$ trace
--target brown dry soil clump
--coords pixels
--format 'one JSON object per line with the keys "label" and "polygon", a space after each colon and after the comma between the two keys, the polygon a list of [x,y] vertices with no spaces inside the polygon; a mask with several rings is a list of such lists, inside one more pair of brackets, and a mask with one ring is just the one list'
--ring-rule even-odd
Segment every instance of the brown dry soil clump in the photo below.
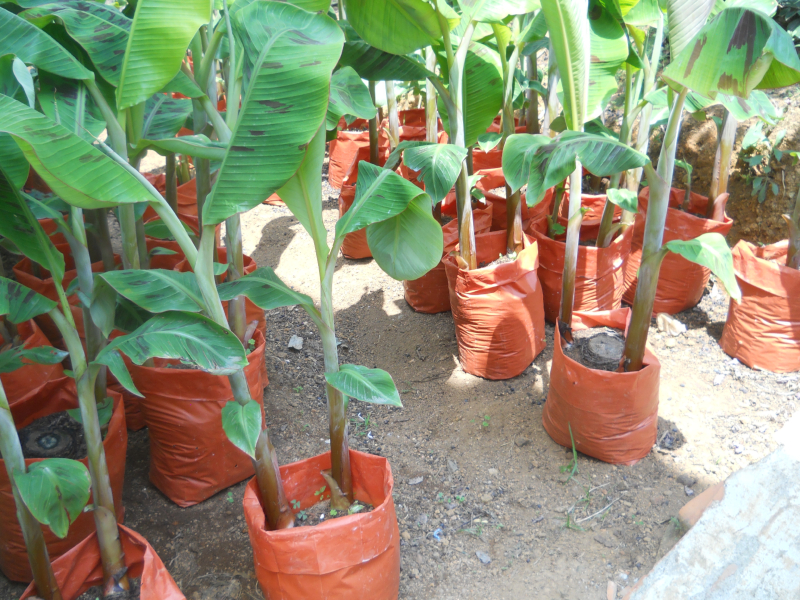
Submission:
{"label": "brown dry soil clump", "polygon": [[[546,327],[547,348],[523,374],[509,381],[488,381],[466,374],[459,366],[451,313],[428,315],[414,313],[404,302],[402,284],[387,277],[372,260],[352,261],[338,258],[334,297],[341,362],[384,368],[394,377],[405,407],[401,410],[352,402],[349,413],[352,448],[388,457],[394,474],[402,560],[400,598],[404,600],[553,599],[605,599],[608,580],[618,583],[619,592],[646,573],[679,536],[671,520],[690,498],[777,447],[773,435],[796,409],[800,387],[798,376],[753,371],[726,356],[717,345],[727,313],[727,297],[712,283],[699,306],[676,316],[689,330],[675,338],[659,333],[653,324],[650,340],[662,363],[658,445],[634,467],[612,466],[579,454],[577,475],[568,480],[561,468],[569,463],[572,452],[552,442],[540,423],[553,347],[553,327]],[[247,600],[262,597],[254,576],[251,551],[242,512],[243,482],[188,510],[175,506],[148,482],[149,441],[147,429],[130,435],[124,497],[127,525],[148,538],[189,600]],[[270,383],[264,394],[267,418],[281,462],[286,464],[329,450],[321,342],[317,330],[301,308],[283,308],[269,312],[266,357]],[[319,300],[317,271],[310,237],[286,208],[261,205],[243,218],[244,249],[262,266],[272,266],[287,284]],[[336,193],[325,186],[325,225],[331,233],[337,217]],[[0,575],[0,598],[17,598],[23,586],[11,585]],[[286,348],[292,334],[305,338],[302,351]]]}

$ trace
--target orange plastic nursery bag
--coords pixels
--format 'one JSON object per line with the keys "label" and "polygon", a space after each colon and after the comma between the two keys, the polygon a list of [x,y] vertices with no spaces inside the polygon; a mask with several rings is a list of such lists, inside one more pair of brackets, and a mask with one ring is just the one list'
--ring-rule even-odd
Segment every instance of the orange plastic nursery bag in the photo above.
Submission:
{"label": "orange plastic nursery bag", "polygon": [[[577,451],[603,461],[618,464],[634,464],[646,456],[656,442],[659,393],[660,363],[650,351],[646,350],[643,368],[636,372],[611,372],[588,368],[562,353],[560,332],[556,329],[549,389],[542,416],[543,425],[552,439],[562,446],[571,447],[570,427]],[[609,327],[625,331],[630,317],[630,309],[624,308],[610,311],[588,312],[573,312],[572,330],[579,330],[594,327]]]}
{"label": "orange plastic nursery bag", "polygon": [[[390,466],[385,458],[350,450],[354,495],[358,501],[374,506],[372,511],[336,518],[316,525],[273,531],[267,529],[265,516],[255,479],[248,482],[244,499],[244,512],[253,551],[256,576],[265,597],[271,600],[352,600],[358,598],[373,600],[394,600],[398,599],[400,568],[400,539],[392,493],[393,479]],[[319,501],[318,491],[327,484],[319,473],[331,467],[330,452],[281,467],[280,472],[287,498],[299,502],[299,510],[307,509]]]}
{"label": "orange plastic nursery bag", "polygon": [[786,240],[760,248],[742,240],[732,250],[735,275],[742,294],[741,303],[731,300],[727,319],[720,343],[725,352],[751,367],[778,373],[784,373],[800,370],[800,271],[786,266],[788,244]]}
{"label": "orange plastic nursery bag", "polygon": [[[459,269],[454,256],[448,255],[444,259],[450,294],[450,302],[454,320],[461,364],[466,372],[489,379],[507,379],[518,375],[526,369],[545,346],[544,312],[542,302],[542,288],[537,276],[538,258],[538,244],[524,236],[525,247],[512,262],[470,270]],[[506,231],[498,231],[475,235],[478,265],[488,265],[506,252]]]}
{"label": "orange plastic nursery bag", "polygon": [[[119,532],[129,576],[140,579],[139,600],[186,600],[180,591],[158,555],[152,547],[143,537],[132,530],[120,525]],[[69,552],[53,562],[53,571],[65,600],[76,598],[91,587],[102,585],[103,577],[99,546],[96,534],[93,532]],[[30,598],[37,590],[32,582],[20,600]]]}

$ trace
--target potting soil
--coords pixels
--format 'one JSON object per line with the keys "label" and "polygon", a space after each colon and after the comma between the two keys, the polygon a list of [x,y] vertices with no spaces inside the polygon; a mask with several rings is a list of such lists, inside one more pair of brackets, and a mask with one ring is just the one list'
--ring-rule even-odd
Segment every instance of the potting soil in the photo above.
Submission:
{"label": "potting soil", "polygon": [[325,522],[354,514],[363,514],[371,512],[374,507],[370,505],[366,505],[360,502],[356,502],[351,506],[349,511],[333,511],[330,506],[330,500],[326,499],[305,510],[296,513],[295,527],[303,527],[314,526]]}
{"label": "potting soil", "polygon": [[129,578],[130,587],[129,591],[116,593],[104,596],[102,586],[93,586],[74,600],[139,600],[140,596],[140,583],[138,578]]}
{"label": "potting soil", "polygon": [[87,456],[87,449],[82,425],[71,417],[66,410],[40,418],[18,431],[24,458],[29,459],[61,458],[79,460]]}

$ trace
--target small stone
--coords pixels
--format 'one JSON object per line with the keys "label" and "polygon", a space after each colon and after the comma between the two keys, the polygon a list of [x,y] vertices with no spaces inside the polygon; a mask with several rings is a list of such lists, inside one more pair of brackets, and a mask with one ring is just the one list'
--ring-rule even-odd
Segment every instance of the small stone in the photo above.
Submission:
{"label": "small stone", "polygon": [[721,385],[724,380],[726,376],[726,374],[719,374],[717,375],[716,375],[713,381],[713,386],[717,386]]}
{"label": "small stone", "polygon": [[677,482],[687,487],[691,487],[696,482],[696,478],[690,475],[686,474],[682,474],[677,477]]}
{"label": "small stone", "polygon": [[650,499],[651,505],[655,506],[659,506],[665,502],[665,500],[664,496],[659,495],[655,495]]}
{"label": "small stone", "polygon": [[420,577],[420,573],[419,569],[415,568],[411,570],[411,577],[415,579],[419,578]]}
{"label": "small stone", "polygon": [[458,471],[459,467],[456,461],[449,459],[447,461],[448,469],[453,473],[459,472]]}
{"label": "small stone", "polygon": [[302,350],[303,346],[303,338],[296,335],[292,335],[288,343],[288,347],[297,350]]}
{"label": "small stone", "polygon": [[491,557],[486,553],[482,551],[478,550],[477,552],[476,550],[476,555],[480,561],[484,564],[490,564],[492,561]]}
{"label": "small stone", "polygon": [[692,488],[689,488],[688,486],[684,488],[686,496],[693,496],[694,494],[694,492]]}
{"label": "small stone", "polygon": [[487,493],[481,496],[481,501],[484,503],[488,503],[492,501],[493,500],[493,496],[492,495]]}
{"label": "small stone", "polygon": [[735,454],[742,454],[744,450],[744,447],[740,444],[734,444],[733,447]]}
{"label": "small stone", "polygon": [[495,468],[492,468],[488,469],[488,474],[491,476],[495,476],[499,475],[499,471]]}
{"label": "small stone", "polygon": [[601,533],[594,536],[594,540],[600,544],[608,548],[614,548],[617,544],[611,537]]}
{"label": "small stone", "polygon": [[671,336],[677,336],[687,331],[686,325],[682,323],[667,313],[659,313],[656,318],[657,323],[657,327],[660,332],[664,332]]}
{"label": "small stone", "polygon": [[427,524],[428,520],[428,515],[423,513],[416,519],[416,524],[420,526],[423,526]]}
{"label": "small stone", "polygon": [[401,536],[404,540],[409,541],[411,538],[411,536],[409,532],[408,531],[404,531],[401,535]]}
{"label": "small stone", "polygon": [[409,480],[408,483],[410,485],[416,485],[421,484],[424,478],[423,476],[419,476]]}
{"label": "small stone", "polygon": [[523,447],[529,445],[531,442],[531,440],[527,438],[521,436],[517,436],[519,437],[515,438],[514,442],[517,447]]}
{"label": "small stone", "polygon": [[677,341],[675,339],[671,338],[667,338],[664,343],[666,347],[671,348],[675,347],[677,345]]}

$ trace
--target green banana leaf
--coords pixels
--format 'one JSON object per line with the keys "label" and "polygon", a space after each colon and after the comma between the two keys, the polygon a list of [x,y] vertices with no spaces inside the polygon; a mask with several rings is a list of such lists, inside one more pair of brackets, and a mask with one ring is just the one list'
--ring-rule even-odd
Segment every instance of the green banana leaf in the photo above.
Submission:
{"label": "green banana leaf", "polygon": [[345,34],[345,41],[339,65],[352,67],[362,79],[374,81],[415,81],[422,80],[431,75],[422,61],[416,54],[405,55],[401,54],[391,54],[370,45],[360,38],[354,29],[346,20],[336,21]]}
{"label": "green banana leaf", "polygon": [[[502,108],[503,98],[503,84],[502,67],[499,54],[488,46],[472,41],[469,46],[465,62],[463,87],[464,93],[463,105],[465,136],[465,146],[469,147],[477,143],[478,137],[484,133]],[[439,112],[445,130],[449,131],[448,111],[440,103]]]}
{"label": "green banana leaf", "polygon": [[313,239],[318,260],[328,253],[327,232],[322,219],[322,188],[321,175],[325,152],[325,129],[322,126],[309,144],[302,163],[297,171],[277,193],[305,229]]}
{"label": "green banana leaf", "polygon": [[372,46],[389,53],[403,55],[430,45],[442,36],[435,10],[429,3],[422,0],[345,0],[345,9],[348,21],[363,40]]}
{"label": "green banana leaf", "polygon": [[68,80],[42,72],[39,75],[40,90],[38,97],[43,112],[54,122],[58,123],[74,134],[91,143],[106,129],[106,123],[82,81]]}
{"label": "green banana leaf", "polygon": [[111,286],[115,291],[142,308],[152,313],[161,313],[174,310],[192,312],[202,312],[205,308],[205,304],[193,273],[185,273],[160,269],[151,269],[147,270],[123,270],[104,273],[97,275]]}
{"label": "green banana leaf", "polygon": [[47,3],[23,11],[19,16],[41,28],[53,22],[63,25],[68,34],[83,48],[102,77],[115,86],[119,84],[124,56],[132,24],[132,20],[114,8],[98,2],[83,0],[67,0],[57,3]]}
{"label": "green banana leaf", "polygon": [[303,11],[291,5],[277,2],[256,2],[234,14],[233,24],[244,50],[245,92],[240,112],[226,156],[220,169],[216,184],[203,206],[203,224],[216,224],[237,213],[249,210],[285,184],[301,164],[308,144],[317,132],[326,115],[331,74],[342,49],[344,37],[336,22],[326,16]]}
{"label": "green banana leaf", "polygon": [[581,131],[587,118],[591,47],[591,31],[587,14],[588,4],[587,0],[550,0],[543,3],[542,10],[546,19],[550,38],[558,64],[563,92],[563,108],[567,126],[570,130]]}
{"label": "green banana leaf", "polygon": [[360,118],[369,119],[375,117],[377,110],[373,102],[368,89],[353,68],[345,66],[336,71],[333,75],[330,84],[330,94],[326,119],[326,128],[330,130],[335,129],[340,118],[345,115],[349,115]]}
{"label": "green banana leaf", "polygon": [[155,94],[148,99],[145,106],[145,115],[142,132],[142,138],[158,139],[174,137],[185,124],[193,109],[191,99],[174,99],[164,94]]}
{"label": "green banana leaf", "polygon": [[262,429],[262,419],[261,406],[258,402],[251,400],[247,404],[241,405],[235,401],[228,401],[222,410],[222,427],[229,441],[252,458],[255,458],[255,449],[257,441]]}
{"label": "green banana leaf", "polygon": [[664,247],[668,250],[678,254],[690,261],[710,269],[717,279],[722,282],[729,295],[737,301],[741,301],[741,293],[735,277],[731,251],[724,237],[717,233],[705,233],[691,240],[673,240],[665,243]]}
{"label": "green banana leaf", "polygon": [[540,0],[457,0],[462,10],[462,22],[475,21],[489,23],[507,23],[509,15],[522,15],[532,12],[541,8]]}
{"label": "green banana leaf", "polygon": [[575,170],[577,159],[591,173],[598,176],[607,176],[643,166],[650,162],[647,156],[620,142],[601,136],[567,130],[552,139],[544,135],[515,134],[509,137],[504,148],[503,157],[503,172],[512,191],[518,191],[523,185],[528,184],[526,197],[528,206],[534,206],[542,200],[547,189],[561,182]]}
{"label": "green banana leaf", "polygon": [[218,285],[218,292],[221,300],[229,300],[240,295],[244,295],[263,310],[270,310],[281,307],[299,305],[311,314],[318,315],[312,300],[309,296],[293,290],[277,277],[273,269],[269,267],[261,267],[237,280]]}
{"label": "green banana leaf", "polygon": [[52,458],[36,462],[27,467],[27,472],[15,470],[13,474],[16,487],[22,500],[36,519],[41,523],[49,526],[53,533],[61,539],[65,538],[70,524],[80,516],[90,497],[91,479],[87,467],[80,461],[60,458]]}
{"label": "green banana leaf", "polygon": [[405,165],[411,169],[421,172],[418,177],[425,185],[425,190],[434,205],[443,200],[455,184],[461,169],[462,162],[467,158],[467,149],[450,144],[439,144],[430,142],[412,141],[405,141],[400,143],[390,155],[385,165],[386,169],[394,169],[399,162],[401,153]]}
{"label": "green banana leaf", "polygon": [[610,12],[606,10],[596,10],[589,13],[591,57],[589,71],[589,80],[586,122],[602,115],[613,94],[619,90],[616,75],[629,56],[629,48],[627,38],[624,30]]}
{"label": "green banana leaf", "polygon": [[60,350],[51,346],[42,346],[27,349],[19,346],[0,353],[0,374],[12,372],[30,363],[43,364],[57,364],[61,362],[68,356],[68,352]]}
{"label": "green banana leaf", "polygon": [[62,281],[64,272],[64,255],[58,252],[47,235],[46,235],[18,190],[10,186],[2,171],[0,171],[0,235],[14,243],[19,251],[24,255],[40,265],[52,266],[54,280]]}
{"label": "green banana leaf", "polygon": [[148,202],[151,198],[149,192],[126,169],[78,136],[51,121],[47,117],[8,97],[0,96],[0,132],[10,133],[22,150],[26,158],[55,193],[69,204],[87,209],[113,207],[125,203]]}
{"label": "green banana leaf", "polygon": [[401,213],[388,219],[368,225],[366,229],[367,242],[373,257],[382,270],[397,281],[418,279],[440,263],[443,252],[443,239],[441,226],[432,215],[430,199],[423,194],[411,200]]}
{"label": "green banana leaf", "polygon": [[134,363],[140,365],[150,358],[176,359],[195,368],[217,375],[229,375],[237,372],[247,365],[246,354],[240,341],[232,332],[200,314],[172,311],[156,315],[130,334],[115,338],[99,353],[94,363],[107,365],[123,386],[132,393],[140,395],[132,381],[119,352],[125,353]]}
{"label": "green banana leaf", "polygon": [[730,8],[724,10],[712,21],[700,30],[694,38],[672,61],[661,76],[672,86],[678,88],[685,87],[713,99],[720,93],[746,98],[755,89],[771,89],[789,86],[800,81],[800,60],[795,50],[792,37],[771,19],[760,12],[741,8]]}
{"label": "green banana leaf", "polygon": [[667,7],[668,37],[670,46],[670,53],[672,57],[677,57],[705,25],[716,0],[665,0]]}
{"label": "green banana leaf", "polygon": [[117,91],[117,108],[120,110],[143,102],[171,81],[179,71],[189,44],[201,25],[207,24],[211,17],[211,4],[206,0],[138,0],[132,26],[120,72],[120,79]]}
{"label": "green banana leaf", "polygon": [[326,380],[331,386],[340,391],[346,396],[365,402],[376,404],[403,407],[399,395],[390,374],[380,369],[370,369],[365,366],[344,364],[339,367],[339,371],[325,373]]}
{"label": "green banana leaf", "polygon": [[16,282],[0,276],[0,316],[5,316],[12,322],[18,324],[50,311],[57,306],[55,302]]}
{"label": "green banana leaf", "polygon": [[24,19],[0,7],[0,55],[14,54],[27,64],[34,65],[38,68],[66,78],[79,80],[94,79],[94,74],[83,66],[66,50],[50,36]]}

